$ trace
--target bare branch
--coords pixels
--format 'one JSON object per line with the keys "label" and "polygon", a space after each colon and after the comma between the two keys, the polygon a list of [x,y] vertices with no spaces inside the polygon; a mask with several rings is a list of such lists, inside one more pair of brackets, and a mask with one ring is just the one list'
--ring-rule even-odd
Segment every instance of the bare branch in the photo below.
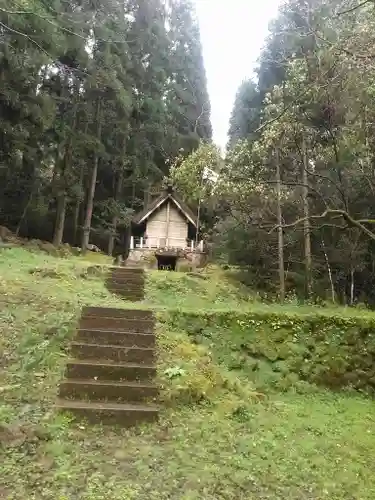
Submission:
{"label": "bare branch", "polygon": [[[341,216],[346,222],[348,226],[355,227],[359,229],[364,233],[371,239],[375,241],[375,233],[371,231],[365,226],[363,224],[367,222],[373,223],[372,221],[375,223],[372,219],[358,220],[353,219],[345,210],[333,209],[326,209],[322,214],[318,215],[313,215],[308,218],[311,220],[316,220],[323,219],[330,215]],[[288,224],[282,226],[284,228],[294,227],[302,223],[306,220],[306,217],[298,219],[292,223]],[[280,226],[275,226],[272,231],[276,229]]]}
{"label": "bare branch", "polygon": [[337,182],[336,182],[328,176],[311,171],[309,169],[305,169],[308,174],[314,177],[326,180],[334,185],[334,186],[340,194],[344,201],[346,198],[345,199],[345,194],[344,192],[338,184]]}
{"label": "bare branch", "polygon": [[369,59],[373,59],[375,58],[375,54],[359,54],[354,52],[350,50],[345,47],[341,47],[333,42],[332,42],[324,37],[314,30],[312,30],[312,34],[313,34],[320,40],[331,47],[340,52],[342,52],[350,56],[355,58],[369,60]]}
{"label": "bare branch", "polygon": [[256,129],[253,133],[257,133],[261,131],[265,128],[269,126],[280,119],[290,108],[298,102],[298,100],[306,95],[308,91],[307,90],[304,92],[296,98],[290,103],[286,106],[284,108],[277,116],[270,120],[264,123]]}
{"label": "bare branch", "polygon": [[87,40],[87,36],[84,36],[56,23],[47,17],[41,15],[37,13],[30,11],[9,11],[0,7],[0,11],[10,15],[26,15],[33,16],[39,18],[56,27],[66,32],[85,40]]}
{"label": "bare branch", "polygon": [[85,71],[78,68],[72,68],[58,61],[54,56],[44,49],[41,45],[28,35],[24,33],[14,29],[0,21],[0,25],[5,29],[10,32],[23,37],[30,41],[34,45],[43,53],[44,53],[53,64],[61,69],[80,73],[84,75],[90,75]]}
{"label": "bare branch", "polygon": [[[284,181],[283,179],[282,184],[288,186],[305,187],[307,188],[318,196],[324,205],[328,208],[327,202],[326,201],[322,195],[322,194],[318,192],[315,188],[311,187],[309,184],[305,184],[301,182],[292,182]],[[276,184],[276,181],[262,181],[266,184]]]}
{"label": "bare branch", "polygon": [[12,28],[8,26],[0,21],[0,25],[8,31],[21,36],[27,39],[46,55],[51,59],[54,59],[52,55],[50,54],[39,44],[36,41],[26,34]]}
{"label": "bare branch", "polygon": [[353,7],[343,11],[337,13],[337,17],[350,13],[360,8],[369,3],[373,3],[374,0],[364,0],[364,1],[357,5]]}
{"label": "bare branch", "polygon": [[358,222],[362,224],[366,224],[364,223],[371,224],[375,224],[375,219],[361,219],[356,222]]}
{"label": "bare branch", "polygon": [[[41,15],[35,12],[29,11],[11,11],[4,9],[0,7],[0,11],[10,15],[25,15],[37,17],[43,20],[53,26],[63,31],[73,35],[84,40],[88,40],[89,36],[90,35],[86,35],[86,36],[71,30],[57,23],[47,17]],[[126,44],[132,42],[136,40],[136,38],[132,39],[117,39],[113,40],[111,39],[107,39],[95,38],[99,41],[106,43]],[[27,37],[31,40],[27,35],[20,32],[16,32],[23,36]],[[115,34],[120,35],[120,32]],[[7,29],[11,29],[8,26]]]}

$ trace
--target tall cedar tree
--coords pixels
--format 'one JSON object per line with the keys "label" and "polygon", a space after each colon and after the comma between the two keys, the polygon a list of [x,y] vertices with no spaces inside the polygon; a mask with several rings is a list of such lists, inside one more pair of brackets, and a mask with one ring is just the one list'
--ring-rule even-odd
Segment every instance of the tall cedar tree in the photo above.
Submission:
{"label": "tall cedar tree", "polygon": [[199,145],[199,137],[210,138],[209,103],[198,29],[191,4],[187,2],[174,2],[170,9],[163,0],[132,0],[76,1],[68,2],[37,0],[23,2],[22,14],[15,9],[12,1],[4,0],[0,8],[1,36],[3,42],[0,47],[1,74],[0,175],[0,223],[26,236],[52,240],[57,244],[66,241],[74,244],[92,242],[112,253],[118,239],[120,227],[128,227],[131,213],[148,200],[152,186],[160,183],[183,146],[186,154]]}
{"label": "tall cedar tree", "polygon": [[171,5],[170,27],[171,49],[172,88],[168,96],[172,105],[172,123],[177,133],[178,146],[186,154],[198,147],[200,139],[211,139],[212,131],[210,119],[210,105],[200,39],[200,32],[193,5],[189,0],[172,0]]}
{"label": "tall cedar tree", "polygon": [[228,134],[229,138],[228,147],[232,147],[239,139],[245,139],[250,140],[255,138],[254,131],[259,127],[260,119],[261,97],[256,84],[250,80],[245,80],[240,86],[237,93],[230,121],[230,125]]}

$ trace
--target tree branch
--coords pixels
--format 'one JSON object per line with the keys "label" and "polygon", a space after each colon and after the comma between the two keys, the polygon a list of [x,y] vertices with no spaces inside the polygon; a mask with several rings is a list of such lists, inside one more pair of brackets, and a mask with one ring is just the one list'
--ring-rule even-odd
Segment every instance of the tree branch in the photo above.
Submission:
{"label": "tree branch", "polygon": [[334,185],[334,186],[340,194],[344,202],[344,205],[346,199],[344,191],[341,188],[336,181],[335,181],[328,176],[311,171],[309,169],[305,169],[308,174],[314,177],[322,179],[327,181]]}
{"label": "tree branch", "polygon": [[[325,200],[321,193],[320,193],[314,188],[310,186],[312,185],[301,183],[303,182],[290,182],[282,180],[282,184],[286,186],[306,187],[307,188],[318,196],[324,205],[328,208],[327,202]],[[276,184],[276,181],[263,181],[267,184]]]}
{"label": "tree branch", "polygon": [[[310,90],[311,89],[307,86],[303,92],[302,92],[288,104],[284,107],[282,111],[275,117],[265,122],[252,132],[254,134],[260,132],[264,129],[280,119],[286,112],[296,104],[297,104],[299,100],[307,95]],[[336,62],[334,62],[330,68],[322,75],[322,79],[325,79],[336,66]],[[322,88],[329,86],[332,82],[329,82],[322,86]],[[330,47],[333,48],[335,47]]]}
{"label": "tree branch", "polygon": [[[33,16],[43,20],[53,26],[63,31],[87,41],[90,35],[88,33],[86,36],[69,29],[55,22],[47,17],[41,15],[35,12],[29,11],[10,11],[0,7],[0,11],[10,15],[24,15]],[[126,44],[137,40],[137,38],[131,39],[119,39],[113,40],[109,39],[95,38],[99,41],[106,43]],[[21,35],[29,38],[27,35],[20,32],[16,32]],[[120,35],[120,33],[115,33],[116,35]]]}
{"label": "tree branch", "polygon": [[373,3],[374,0],[364,0],[364,1],[357,5],[353,7],[343,11],[337,13],[337,17],[350,13],[360,8],[369,3]]}
{"label": "tree branch", "polygon": [[[341,216],[346,222],[350,226],[355,227],[359,229],[364,233],[371,239],[375,241],[375,233],[366,228],[363,224],[367,222],[371,223],[375,223],[372,219],[367,219],[355,220],[349,215],[347,211],[338,209],[326,209],[322,214],[318,215],[313,215],[307,218],[306,217],[298,219],[292,223],[281,226],[281,227],[286,228],[294,227],[302,223],[308,219],[311,220],[323,219],[330,215]],[[272,231],[276,229],[280,226],[274,226]]]}
{"label": "tree branch", "polygon": [[27,39],[46,55],[51,59],[54,59],[52,55],[47,52],[44,48],[29,36],[26,34],[12,28],[0,21],[0,25],[8,31],[15,34],[19,35]]}

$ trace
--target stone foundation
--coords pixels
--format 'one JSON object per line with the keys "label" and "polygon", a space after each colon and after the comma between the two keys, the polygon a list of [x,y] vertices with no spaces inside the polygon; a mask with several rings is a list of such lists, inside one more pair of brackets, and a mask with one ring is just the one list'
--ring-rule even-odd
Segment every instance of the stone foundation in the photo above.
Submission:
{"label": "stone foundation", "polygon": [[177,256],[176,269],[178,271],[187,271],[205,266],[207,262],[207,255],[205,252],[184,250],[150,249],[146,248],[142,249],[137,248],[129,251],[129,255],[124,265],[128,267],[141,267],[145,269],[158,269],[158,263],[156,255]]}

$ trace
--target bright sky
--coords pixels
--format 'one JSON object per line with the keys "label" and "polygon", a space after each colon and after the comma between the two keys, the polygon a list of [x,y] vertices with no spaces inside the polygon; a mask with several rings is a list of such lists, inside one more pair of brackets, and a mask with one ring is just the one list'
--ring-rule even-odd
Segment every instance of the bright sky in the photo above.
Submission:
{"label": "bright sky", "polygon": [[214,141],[224,149],[226,144],[230,117],[237,89],[242,81],[251,76],[265,38],[268,33],[268,22],[276,16],[280,0],[195,0],[199,19],[205,64],[212,111],[211,117],[214,133]]}

